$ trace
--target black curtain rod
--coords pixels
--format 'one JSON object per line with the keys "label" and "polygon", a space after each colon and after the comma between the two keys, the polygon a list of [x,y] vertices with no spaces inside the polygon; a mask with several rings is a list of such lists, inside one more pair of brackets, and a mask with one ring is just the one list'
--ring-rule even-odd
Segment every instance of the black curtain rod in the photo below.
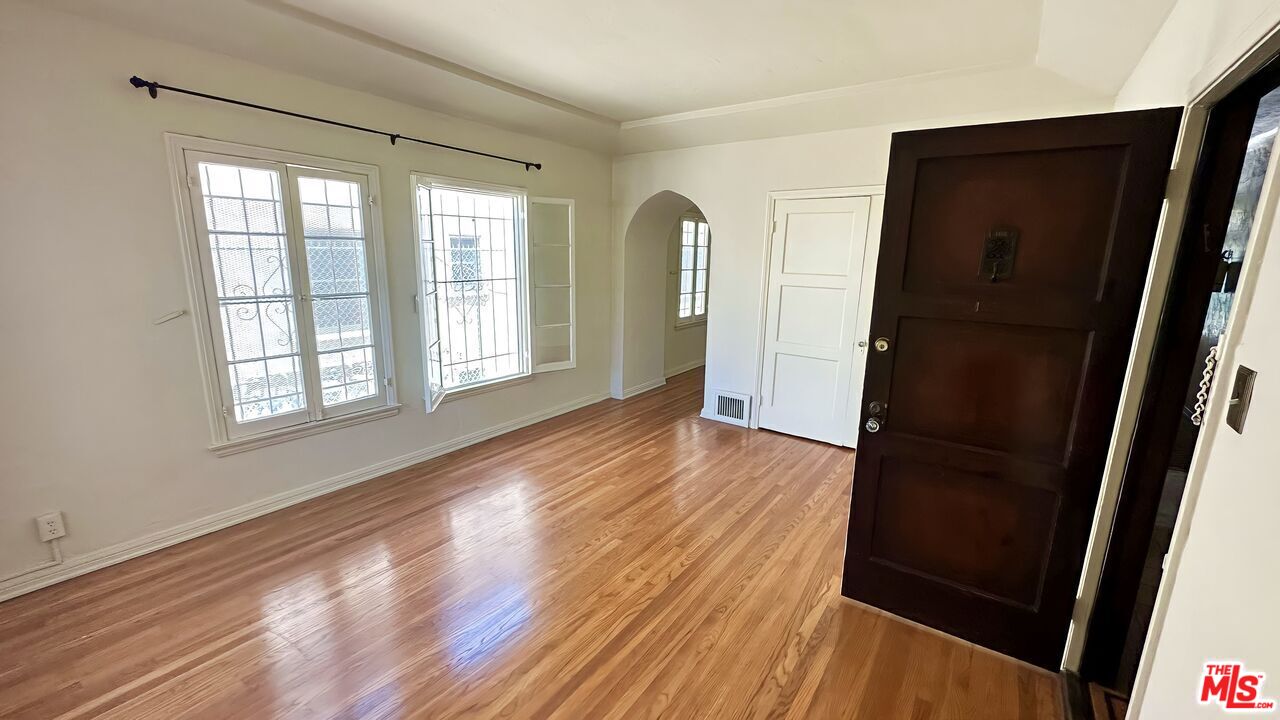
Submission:
{"label": "black curtain rod", "polygon": [[156,98],[160,89],[206,99],[279,114],[387,137],[393,145],[399,140],[403,140],[522,165],[526,170],[543,168],[541,163],[533,162],[398,134],[267,106],[167,85],[143,79],[135,75],[128,80],[132,86],[139,89],[146,88],[151,98]]}

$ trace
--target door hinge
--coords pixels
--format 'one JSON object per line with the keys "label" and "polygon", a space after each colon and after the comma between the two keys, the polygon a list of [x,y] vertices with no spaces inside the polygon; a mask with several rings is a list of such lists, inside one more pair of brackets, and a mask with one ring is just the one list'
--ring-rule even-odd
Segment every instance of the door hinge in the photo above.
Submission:
{"label": "door hinge", "polygon": [[223,416],[225,417],[229,416],[229,410],[227,406],[223,405],[221,409]]}
{"label": "door hinge", "polygon": [[370,206],[375,208],[377,205],[377,196],[370,194],[368,201]]}
{"label": "door hinge", "polygon": [[196,180],[195,175],[187,174],[186,179],[187,184],[189,188],[196,188]]}

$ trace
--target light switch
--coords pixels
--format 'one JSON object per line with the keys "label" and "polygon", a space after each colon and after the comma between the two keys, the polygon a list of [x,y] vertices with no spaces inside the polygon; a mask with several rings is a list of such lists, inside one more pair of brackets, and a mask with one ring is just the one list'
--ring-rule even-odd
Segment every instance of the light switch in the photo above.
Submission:
{"label": "light switch", "polygon": [[1250,404],[1256,372],[1242,365],[1237,368],[1237,371],[1228,405],[1226,423],[1238,433],[1243,433],[1243,427]]}

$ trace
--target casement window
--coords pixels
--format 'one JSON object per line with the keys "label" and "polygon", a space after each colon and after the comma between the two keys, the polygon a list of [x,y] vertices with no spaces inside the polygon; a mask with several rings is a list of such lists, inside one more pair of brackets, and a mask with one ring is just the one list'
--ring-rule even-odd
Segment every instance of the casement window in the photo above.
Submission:
{"label": "casement window", "polygon": [[197,319],[206,351],[215,450],[241,449],[243,439],[285,438],[347,423],[358,417],[384,416],[394,404],[387,323],[386,289],[382,281],[382,236],[374,204],[378,178],[373,167],[205,140],[170,137],[187,235]]}
{"label": "casement window", "polygon": [[523,190],[415,174],[412,183],[416,202],[415,227],[418,240],[420,289],[418,296],[422,329],[427,409],[432,411],[445,396],[541,372],[574,367],[574,311],[572,250],[573,201],[548,198],[527,198]]}
{"label": "casement window", "polygon": [[685,216],[680,219],[679,272],[677,291],[677,326],[704,322],[706,318],[709,263],[710,230],[707,221],[699,216]]}

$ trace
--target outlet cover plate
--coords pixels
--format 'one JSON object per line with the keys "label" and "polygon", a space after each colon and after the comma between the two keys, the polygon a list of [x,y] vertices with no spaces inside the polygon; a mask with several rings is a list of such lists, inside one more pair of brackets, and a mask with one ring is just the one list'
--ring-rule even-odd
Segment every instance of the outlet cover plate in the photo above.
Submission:
{"label": "outlet cover plate", "polygon": [[48,542],[52,540],[64,537],[66,532],[62,514],[58,511],[37,517],[36,522],[39,537],[42,542]]}

